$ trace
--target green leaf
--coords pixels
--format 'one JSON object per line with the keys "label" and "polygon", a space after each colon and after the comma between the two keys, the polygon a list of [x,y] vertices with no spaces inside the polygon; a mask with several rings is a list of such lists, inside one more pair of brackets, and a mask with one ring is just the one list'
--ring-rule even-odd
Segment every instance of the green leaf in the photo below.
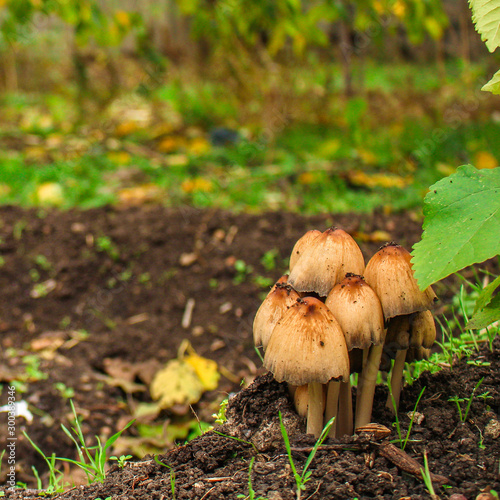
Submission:
{"label": "green leaf", "polygon": [[486,307],[474,314],[470,321],[468,322],[466,327],[469,329],[480,329],[485,328],[490,325],[496,321],[500,320],[500,294],[497,294]]}
{"label": "green leaf", "polygon": [[423,290],[433,283],[467,266],[484,261],[500,253],[500,180],[500,167],[486,170],[479,170],[470,165],[460,166],[457,172],[439,181],[431,187],[424,201],[424,220],[422,240],[414,245],[412,261],[419,287]]}
{"label": "green leaf", "polygon": [[500,295],[498,294],[493,297],[493,295],[500,286],[500,276],[482,290],[476,302],[474,311],[472,317],[465,327],[468,329],[481,329],[500,319]]}
{"label": "green leaf", "polygon": [[490,81],[485,84],[481,89],[481,90],[490,92],[497,95],[500,95],[500,70],[495,73],[495,74]]}
{"label": "green leaf", "polygon": [[472,11],[472,19],[475,25],[476,30],[480,33],[481,39],[485,42],[487,47],[490,52],[493,52],[496,48],[500,46],[500,0],[469,0],[469,4]]}

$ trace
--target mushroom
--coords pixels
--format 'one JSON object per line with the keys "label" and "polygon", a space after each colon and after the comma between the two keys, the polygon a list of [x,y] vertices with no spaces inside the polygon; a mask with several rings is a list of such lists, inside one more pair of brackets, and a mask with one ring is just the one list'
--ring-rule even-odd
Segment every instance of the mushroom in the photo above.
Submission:
{"label": "mushroom", "polygon": [[254,343],[256,347],[261,346],[266,350],[268,342],[274,328],[285,312],[299,297],[298,293],[289,285],[286,282],[283,276],[274,286],[262,303],[256,313],[253,324],[253,331]]}
{"label": "mushroom", "polygon": [[[437,299],[431,287],[421,292],[413,275],[411,260],[411,254],[401,246],[392,242],[385,245],[370,259],[365,270],[365,279],[377,294],[381,302],[386,322],[390,319],[397,316],[408,315],[418,312],[428,310]],[[390,409],[397,411],[398,407],[407,348],[398,349],[398,342],[392,344],[397,350],[391,376],[391,393],[396,404],[394,409],[390,395],[387,404]],[[386,348],[393,335],[388,334],[386,340]]]}
{"label": "mushroom", "polygon": [[271,371],[278,382],[284,381],[296,386],[308,385],[307,432],[319,436],[323,428],[323,409],[324,401],[322,384],[328,383],[331,379],[346,380],[349,376],[349,364],[347,347],[343,333],[337,321],[329,309],[318,299],[311,297],[307,297],[299,300],[287,310],[276,326],[267,346],[264,359],[264,367]]}
{"label": "mushroom", "polygon": [[299,258],[307,247],[310,245],[317,236],[321,235],[321,231],[317,230],[309,230],[296,242],[292,250],[289,261],[289,269],[291,272]]}
{"label": "mushroom", "polygon": [[[356,415],[361,412],[363,425],[370,421],[376,377],[385,335],[384,326],[384,318],[380,301],[371,287],[358,275],[347,273],[346,277],[330,291],[325,303],[332,312],[339,323],[344,333],[348,350],[359,349],[363,350],[365,360],[368,355],[370,346],[380,346],[376,353],[377,359],[373,359],[373,349],[372,355],[364,365],[359,381],[358,388]],[[350,388],[350,380],[340,385],[340,413],[337,431],[337,435],[347,434],[351,435],[353,430],[351,386]],[[366,400],[362,399],[360,392],[361,385],[363,389],[363,396]],[[375,372],[367,370],[376,365]],[[357,417],[357,427],[359,418]]]}
{"label": "mushroom", "polygon": [[341,229],[333,227],[326,230],[315,238],[307,246],[291,271],[288,282],[297,292],[315,292],[321,297],[326,297],[332,288],[344,278],[347,272],[362,274],[364,270],[364,258],[355,240],[346,232]]}

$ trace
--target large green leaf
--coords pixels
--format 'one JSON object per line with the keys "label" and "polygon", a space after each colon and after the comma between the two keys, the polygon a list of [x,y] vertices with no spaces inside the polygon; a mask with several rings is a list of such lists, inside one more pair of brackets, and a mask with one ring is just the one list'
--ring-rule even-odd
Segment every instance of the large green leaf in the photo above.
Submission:
{"label": "large green leaf", "polygon": [[493,52],[496,48],[500,46],[500,0],[469,0],[469,4],[472,11],[472,19],[475,25],[476,29],[480,34],[483,41],[485,41],[487,47],[490,52]]}
{"label": "large green leaf", "polygon": [[495,73],[495,74],[490,81],[485,84],[481,89],[481,90],[486,91],[488,91],[494,94],[500,95],[500,70]]}
{"label": "large green leaf", "polygon": [[460,166],[457,172],[439,181],[431,187],[424,201],[424,220],[422,240],[415,245],[413,251],[413,264],[416,278],[421,289],[467,266],[483,261],[500,253],[500,168],[479,170],[470,165]]}

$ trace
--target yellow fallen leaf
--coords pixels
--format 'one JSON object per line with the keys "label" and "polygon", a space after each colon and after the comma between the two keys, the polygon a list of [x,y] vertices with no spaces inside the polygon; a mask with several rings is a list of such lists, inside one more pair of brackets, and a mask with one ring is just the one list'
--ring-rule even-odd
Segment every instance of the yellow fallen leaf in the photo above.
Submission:
{"label": "yellow fallen leaf", "polygon": [[312,172],[304,172],[299,175],[297,180],[300,184],[307,185],[315,183],[318,179],[318,175],[316,173]]}
{"label": "yellow fallen leaf", "polygon": [[186,180],[181,183],[181,188],[184,192],[188,193],[199,192],[208,192],[212,191],[213,187],[211,181],[200,177],[195,178]]}
{"label": "yellow fallen leaf", "polygon": [[107,153],[107,158],[114,163],[118,165],[125,165],[130,163],[131,159],[131,157],[129,153],[125,151],[111,151]]}
{"label": "yellow fallen leaf", "polygon": [[175,359],[168,362],[167,365],[156,374],[151,384],[150,389],[151,396],[154,400],[158,400],[160,407],[164,409],[169,408],[176,404],[194,404],[199,400],[204,390],[203,385],[196,373],[193,367],[184,360]]}
{"label": "yellow fallen leaf", "polygon": [[171,154],[167,156],[166,161],[167,164],[172,167],[182,167],[188,164],[189,163],[189,159],[187,155],[183,154]]}
{"label": "yellow fallen leaf", "polygon": [[115,12],[115,17],[118,24],[126,28],[129,28],[131,24],[130,16],[128,12],[121,10],[119,10]]}
{"label": "yellow fallen leaf", "polygon": [[11,191],[11,187],[6,184],[0,184],[0,197],[8,195]]}
{"label": "yellow fallen leaf", "polygon": [[220,377],[217,363],[213,360],[208,359],[198,355],[199,354],[190,354],[184,358],[184,361],[193,368],[201,383],[205,391],[215,390],[217,388]]}
{"label": "yellow fallen leaf", "polygon": [[196,155],[201,155],[207,153],[210,149],[210,144],[205,138],[201,137],[196,137],[189,143],[188,147],[188,151],[193,154]]}
{"label": "yellow fallen leaf", "polygon": [[58,183],[54,182],[47,182],[40,185],[36,187],[35,197],[38,202],[42,204],[53,205],[59,205],[63,204],[64,200],[64,195],[62,186]]}
{"label": "yellow fallen leaf", "polygon": [[368,187],[370,188],[379,187],[390,188],[394,187],[398,188],[402,188],[410,184],[414,179],[410,176],[404,178],[396,175],[384,174],[377,173],[373,174],[368,174],[362,171],[351,171],[348,176],[350,182],[355,185]]}
{"label": "yellow fallen leaf", "polygon": [[377,158],[373,152],[365,149],[358,149],[357,151],[358,155],[364,163],[369,164],[373,164],[377,163]]}
{"label": "yellow fallen leaf", "polygon": [[391,235],[387,232],[382,230],[376,230],[370,233],[358,232],[354,232],[353,236],[356,240],[368,242],[372,242],[391,241],[392,239]]}
{"label": "yellow fallen leaf", "polygon": [[119,137],[122,137],[130,134],[137,131],[139,127],[135,121],[127,121],[117,125],[115,129],[115,135]]}
{"label": "yellow fallen leaf", "polygon": [[157,147],[160,152],[169,153],[180,149],[186,146],[186,141],[184,137],[180,136],[168,136],[161,140]]}
{"label": "yellow fallen leaf", "polygon": [[490,152],[486,151],[478,151],[475,156],[474,160],[474,164],[476,168],[481,169],[489,169],[496,168],[499,164],[497,160]]}
{"label": "yellow fallen leaf", "polygon": [[318,150],[319,156],[329,158],[333,156],[337,153],[341,146],[341,141],[337,137],[333,139],[329,139],[321,144]]}
{"label": "yellow fallen leaf", "polygon": [[163,198],[164,194],[162,190],[159,186],[152,184],[146,184],[138,186],[125,188],[118,191],[117,195],[120,202],[130,205],[140,205],[151,202],[159,201]]}

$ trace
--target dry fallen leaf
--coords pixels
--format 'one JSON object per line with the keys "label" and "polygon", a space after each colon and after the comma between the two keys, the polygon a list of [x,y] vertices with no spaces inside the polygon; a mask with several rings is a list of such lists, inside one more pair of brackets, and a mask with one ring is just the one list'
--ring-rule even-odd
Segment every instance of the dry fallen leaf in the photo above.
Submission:
{"label": "dry fallen leaf", "polygon": [[204,391],[204,387],[194,368],[184,360],[175,359],[168,362],[167,365],[156,374],[150,386],[150,392],[153,399],[159,401],[160,407],[165,409],[177,404],[193,404],[198,401]]}

